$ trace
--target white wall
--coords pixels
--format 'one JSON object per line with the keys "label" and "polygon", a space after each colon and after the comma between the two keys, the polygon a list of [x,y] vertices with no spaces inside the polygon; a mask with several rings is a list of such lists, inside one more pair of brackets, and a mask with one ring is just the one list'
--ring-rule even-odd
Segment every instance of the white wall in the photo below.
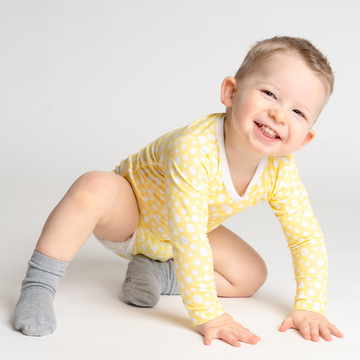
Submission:
{"label": "white wall", "polygon": [[201,1],[197,0],[176,2],[167,0],[139,1],[109,1],[79,0],[47,1],[12,1],[0,0],[0,95],[2,184],[30,182],[45,183],[60,181],[72,181],[83,172],[94,169],[112,170],[120,160],[165,132],[184,125],[204,114],[224,110],[219,98],[219,88],[224,77],[234,74],[248,49],[255,41],[277,35],[288,35],[308,38],[328,56],[336,73],[335,92],[315,128],[318,134],[318,140],[298,155],[302,177],[312,174],[316,187],[326,179],[326,186],[337,192],[340,185],[354,173],[353,164],[359,129],[357,118],[358,88],[359,28],[355,1],[310,1]]}

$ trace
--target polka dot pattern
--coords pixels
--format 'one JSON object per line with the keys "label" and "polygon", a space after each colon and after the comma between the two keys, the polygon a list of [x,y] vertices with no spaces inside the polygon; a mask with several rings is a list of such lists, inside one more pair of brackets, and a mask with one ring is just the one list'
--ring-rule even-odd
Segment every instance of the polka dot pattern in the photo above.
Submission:
{"label": "polka dot pattern", "polygon": [[[303,309],[324,314],[327,302],[325,292],[327,284],[327,274],[328,270],[327,261],[326,250],[322,233],[312,210],[307,193],[298,175],[294,158],[291,156],[285,156],[280,160],[269,157],[268,162],[268,166],[272,170],[273,184],[272,190],[268,194],[266,198],[271,206],[280,222],[292,256],[293,262],[293,267],[297,284],[297,293],[295,297],[295,309]],[[276,187],[277,183],[282,184],[282,188]]]}
{"label": "polka dot pattern", "polygon": [[326,251],[321,232],[314,216],[305,190],[297,174],[296,165],[292,156],[280,157],[269,157],[263,172],[252,184],[241,201],[236,201],[229,195],[224,180],[228,175],[223,170],[218,140],[216,134],[216,125],[223,114],[213,114],[195,121],[188,126],[171,132],[162,136],[122,162],[114,171],[129,181],[135,193],[139,207],[140,219],[138,227],[138,236],[132,251],[132,255],[141,254],[163,262],[173,257],[183,302],[194,324],[198,325],[221,315],[223,311],[217,297],[214,280],[212,255],[207,233],[216,228],[228,218],[256,205],[259,200],[268,201],[281,223],[293,257],[294,269],[298,288],[294,307],[323,313],[326,302],[325,295],[327,276],[327,264]]}

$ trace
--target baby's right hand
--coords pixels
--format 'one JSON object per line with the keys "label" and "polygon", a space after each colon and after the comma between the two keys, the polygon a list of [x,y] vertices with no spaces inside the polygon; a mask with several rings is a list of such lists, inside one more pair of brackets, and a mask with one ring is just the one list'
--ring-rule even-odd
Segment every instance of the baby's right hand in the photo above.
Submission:
{"label": "baby's right hand", "polygon": [[244,342],[250,344],[257,344],[260,338],[252,333],[247,329],[237,322],[236,322],[229,314],[225,313],[218,317],[203,324],[197,326],[198,331],[204,336],[204,345],[210,345],[213,339],[221,339],[225,341],[231,345],[235,347],[240,347],[241,345],[238,341]]}

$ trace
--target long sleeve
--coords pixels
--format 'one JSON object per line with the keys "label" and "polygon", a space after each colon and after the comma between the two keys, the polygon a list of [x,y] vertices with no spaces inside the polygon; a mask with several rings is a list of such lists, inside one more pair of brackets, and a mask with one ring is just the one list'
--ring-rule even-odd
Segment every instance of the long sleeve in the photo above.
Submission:
{"label": "long sleeve", "polygon": [[200,142],[197,138],[189,137],[184,137],[181,142],[170,143],[164,153],[165,168],[167,169],[165,176],[166,186],[166,196],[168,208],[168,217],[171,241],[173,246],[175,266],[181,295],[194,325],[198,325],[223,314],[221,306],[217,298],[213,273],[213,258],[207,235],[208,209],[208,201],[207,197],[210,165],[210,158],[206,156],[208,152],[206,148],[201,146]]}
{"label": "long sleeve", "polygon": [[276,215],[280,222],[292,256],[294,273],[297,286],[297,290],[295,298],[295,309],[302,309],[324,314],[327,301],[326,298],[327,276],[328,269],[327,258],[327,254],[322,232],[312,210],[306,190],[297,173],[296,165],[292,156],[284,157],[281,163],[274,159],[273,183],[274,185],[270,195],[269,202]]}

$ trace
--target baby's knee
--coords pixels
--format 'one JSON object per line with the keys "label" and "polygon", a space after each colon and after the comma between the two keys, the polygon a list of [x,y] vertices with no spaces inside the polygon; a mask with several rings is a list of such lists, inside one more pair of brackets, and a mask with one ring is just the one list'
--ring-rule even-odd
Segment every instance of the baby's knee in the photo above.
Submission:
{"label": "baby's knee", "polygon": [[261,259],[262,261],[248,273],[246,277],[242,276],[241,280],[237,286],[238,297],[249,297],[255,294],[262,286],[265,282],[267,278],[268,272],[265,262]]}
{"label": "baby's knee", "polygon": [[105,202],[112,198],[113,193],[115,189],[114,186],[112,177],[117,175],[105,172],[97,171],[92,171],[86,173],[82,175],[77,179],[69,190],[68,194],[80,205],[87,207],[92,206],[98,206],[101,202]]}
{"label": "baby's knee", "polygon": [[256,293],[262,286],[265,282],[267,278],[268,272],[267,267],[264,261],[263,260],[261,264],[259,264],[258,269],[254,271],[254,273],[252,277],[252,286],[250,286],[250,292],[248,296],[250,296]]}

